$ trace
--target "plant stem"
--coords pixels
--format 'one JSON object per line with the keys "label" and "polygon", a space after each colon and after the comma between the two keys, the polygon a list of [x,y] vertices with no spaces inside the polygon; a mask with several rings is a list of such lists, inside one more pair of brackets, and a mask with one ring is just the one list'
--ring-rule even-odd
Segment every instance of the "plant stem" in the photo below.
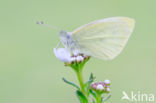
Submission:
{"label": "plant stem", "polygon": [[97,103],[101,103],[102,99],[101,101],[101,93],[97,93],[97,98],[96,99]]}
{"label": "plant stem", "polygon": [[86,95],[85,88],[84,89],[84,84],[83,80],[82,71],[76,71],[77,77],[80,85],[81,91],[84,95]]}

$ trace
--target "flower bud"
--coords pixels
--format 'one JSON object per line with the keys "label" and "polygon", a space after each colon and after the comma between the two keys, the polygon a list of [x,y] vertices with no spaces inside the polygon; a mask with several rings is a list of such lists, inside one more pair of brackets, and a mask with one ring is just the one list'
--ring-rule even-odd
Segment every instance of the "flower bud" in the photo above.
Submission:
{"label": "flower bud", "polygon": [[104,82],[106,85],[110,84],[110,82],[107,78]]}
{"label": "flower bud", "polygon": [[106,88],[106,91],[109,92],[110,92],[110,88]]}
{"label": "flower bud", "polygon": [[96,88],[98,90],[104,90],[104,89],[103,85],[99,84],[98,84]]}
{"label": "flower bud", "polygon": [[100,82],[97,84],[101,84],[104,88],[105,87],[105,83],[104,82]]}
{"label": "flower bud", "polygon": [[76,61],[76,57],[71,57],[70,60],[71,62],[75,62]]}
{"label": "flower bud", "polygon": [[110,92],[110,81],[108,80],[103,81],[105,82],[101,82],[93,83],[91,85],[91,89],[92,89],[96,92],[105,93]]}
{"label": "flower bud", "polygon": [[84,60],[85,59],[81,56],[77,56],[76,58],[77,62],[80,62]]}
{"label": "flower bud", "polygon": [[92,83],[91,86],[91,88],[96,89],[97,85],[97,83]]}

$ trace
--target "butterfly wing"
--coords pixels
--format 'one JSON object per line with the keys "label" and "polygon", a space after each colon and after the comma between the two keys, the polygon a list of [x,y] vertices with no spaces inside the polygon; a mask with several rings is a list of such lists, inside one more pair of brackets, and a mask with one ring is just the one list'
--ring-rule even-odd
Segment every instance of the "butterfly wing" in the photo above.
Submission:
{"label": "butterfly wing", "polygon": [[85,25],[77,29],[72,32],[72,39],[80,53],[84,53],[84,54],[93,56],[100,59],[106,60],[110,60],[114,58],[122,51],[128,40],[133,30],[135,23],[135,22],[133,19],[125,17],[113,17],[111,18],[107,18],[102,20],[98,20]]}

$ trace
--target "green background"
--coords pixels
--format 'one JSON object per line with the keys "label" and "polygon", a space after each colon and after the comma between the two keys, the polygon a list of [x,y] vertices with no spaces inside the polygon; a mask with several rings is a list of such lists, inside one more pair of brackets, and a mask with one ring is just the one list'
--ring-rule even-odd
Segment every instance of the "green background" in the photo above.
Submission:
{"label": "green background", "polygon": [[61,78],[64,77],[72,81],[77,83],[76,77],[73,71],[68,67],[64,67],[63,63],[57,60],[53,53],[53,49],[59,41],[58,35],[59,31],[36,25],[36,21],[43,21],[49,24],[54,25],[67,31],[71,31],[78,27],[91,21],[108,17],[123,16],[134,18],[136,21],[136,27],[126,47],[120,55],[112,61],[103,61],[93,58],[85,65],[84,74],[85,81],[92,71],[96,76],[96,80],[101,81],[107,79],[111,79],[111,90],[112,98],[107,102],[118,103],[129,103],[129,101],[121,101],[122,91],[126,91],[129,95],[131,91],[145,93],[151,93],[156,94],[156,82],[155,84],[156,73],[156,12],[155,0],[0,0],[0,103],[79,103],[74,93],[75,89],[62,82]]}

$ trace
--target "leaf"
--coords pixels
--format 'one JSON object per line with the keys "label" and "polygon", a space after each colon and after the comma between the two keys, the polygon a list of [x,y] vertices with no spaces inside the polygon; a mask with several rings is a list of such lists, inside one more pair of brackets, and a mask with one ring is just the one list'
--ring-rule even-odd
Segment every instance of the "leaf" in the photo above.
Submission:
{"label": "leaf", "polygon": [[94,80],[93,72],[92,74],[91,72],[88,83],[90,85]]}
{"label": "leaf", "polygon": [[79,86],[78,86],[75,84],[66,80],[65,78],[62,78],[63,81],[68,84],[78,89],[79,90],[80,90]]}
{"label": "leaf", "polygon": [[87,99],[81,91],[77,90],[76,92],[78,99],[79,97],[80,103],[88,103],[88,100]]}
{"label": "leaf", "polygon": [[112,95],[108,95],[106,98],[102,98],[102,103],[103,103],[108,100],[111,96]]}
{"label": "leaf", "polygon": [[88,81],[87,81],[84,86],[86,89],[88,97],[90,93],[89,91],[91,83],[95,80],[94,79],[93,73],[91,73]]}
{"label": "leaf", "polygon": [[93,74],[94,73],[91,73],[89,79],[89,80],[93,80],[94,79]]}
{"label": "leaf", "polygon": [[94,98],[97,98],[96,93],[90,89],[89,92],[89,93],[93,95]]}
{"label": "leaf", "polygon": [[89,79],[85,84],[86,88],[89,84],[90,87],[90,85],[94,80],[93,72],[92,74],[91,72]]}

